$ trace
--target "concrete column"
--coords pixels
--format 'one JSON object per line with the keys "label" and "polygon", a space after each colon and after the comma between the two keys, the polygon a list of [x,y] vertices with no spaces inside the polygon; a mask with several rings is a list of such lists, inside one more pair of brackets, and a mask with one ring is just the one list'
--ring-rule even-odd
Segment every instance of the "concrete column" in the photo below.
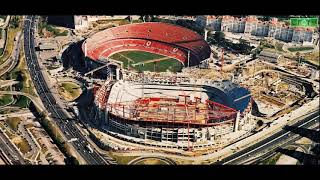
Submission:
{"label": "concrete column", "polygon": [[87,43],[85,43],[85,57],[87,57]]}
{"label": "concrete column", "polygon": [[235,125],[234,130],[234,132],[237,132],[239,128],[240,115],[240,111],[237,112],[237,113]]}
{"label": "concrete column", "polygon": [[120,68],[116,68],[116,80],[120,80]]}
{"label": "concrete column", "polygon": [[204,40],[207,41],[207,37],[208,31],[207,29],[203,30],[205,31]]}

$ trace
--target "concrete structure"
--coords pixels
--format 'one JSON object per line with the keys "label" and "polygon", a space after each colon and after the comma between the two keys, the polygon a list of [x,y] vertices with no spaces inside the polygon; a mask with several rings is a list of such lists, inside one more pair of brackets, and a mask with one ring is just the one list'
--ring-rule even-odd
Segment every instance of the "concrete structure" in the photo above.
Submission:
{"label": "concrete structure", "polygon": [[266,51],[262,51],[257,57],[268,62],[273,63],[277,63],[280,56],[279,54]]}
{"label": "concrete structure", "polygon": [[43,43],[39,44],[39,48],[41,51],[44,50],[53,50],[58,49],[58,45],[55,43],[45,42],[47,43]]}
{"label": "concrete structure", "polygon": [[259,20],[258,20],[256,16],[248,16],[246,19],[245,31],[244,32],[245,34],[249,34],[255,36],[265,37],[268,36],[269,28],[269,23],[267,22],[263,22]]}
{"label": "concrete structure", "polygon": [[221,18],[216,16],[212,16],[205,15],[201,16],[197,16],[196,21],[195,21],[198,26],[202,28],[207,28],[209,30],[216,31],[220,31],[221,29]]}
{"label": "concrete structure", "polygon": [[144,78],[134,78],[118,81],[115,84],[108,81],[96,92],[95,99],[96,109],[94,112],[98,124],[106,126],[104,130],[113,135],[121,134],[121,137],[130,139],[137,143],[142,140],[154,141],[170,148],[178,148],[186,150],[190,148],[192,142],[192,149],[207,147],[214,145],[216,138],[225,134],[238,130],[251,110],[251,96],[249,91],[229,81],[215,82],[209,81],[203,84],[196,84],[180,77],[171,78],[167,77],[152,78],[145,75]]}
{"label": "concrete structure", "polygon": [[88,16],[74,16],[75,31],[76,30],[82,30],[87,29],[89,24],[88,20]]}
{"label": "concrete structure", "polygon": [[246,22],[245,18],[238,18],[231,16],[222,16],[221,27],[221,31],[231,32],[236,33],[244,33],[245,30],[245,26]]}
{"label": "concrete structure", "polygon": [[297,29],[294,29],[292,38],[292,42],[299,43],[308,42],[312,42],[313,32],[313,30],[311,29],[295,28]]}
{"label": "concrete structure", "polygon": [[101,16],[97,15],[99,16],[87,16],[88,22],[92,22],[102,20],[115,20],[124,19],[128,17],[129,16],[133,19],[131,20],[136,20],[140,18],[140,16],[136,15],[122,15],[106,16]]}

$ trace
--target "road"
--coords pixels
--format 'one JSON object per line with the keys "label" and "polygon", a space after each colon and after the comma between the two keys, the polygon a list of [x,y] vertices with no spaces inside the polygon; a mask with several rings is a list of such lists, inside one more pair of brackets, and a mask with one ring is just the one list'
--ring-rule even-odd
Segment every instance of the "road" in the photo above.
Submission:
{"label": "road", "polygon": [[176,162],[170,159],[165,157],[153,156],[142,156],[140,157],[139,157],[130,161],[129,163],[128,161],[128,165],[135,165],[139,164],[139,163],[149,159],[156,159],[161,162],[166,164],[167,165],[176,165]]}
{"label": "road", "polygon": [[[253,157],[258,158],[258,156],[262,156],[267,153],[271,153],[271,151],[275,151],[277,147],[279,147],[284,144],[284,142],[288,141],[288,138],[295,136],[295,133],[288,131],[284,130],[280,130],[280,131],[264,139],[249,147],[245,149],[235,153],[213,164],[240,164],[247,161]],[[300,121],[290,126],[307,128],[314,125],[319,123],[319,110],[318,110],[306,117]]]}
{"label": "road", "polygon": [[18,128],[18,129],[21,134],[22,132],[22,138],[23,136],[31,147],[31,150],[24,155],[24,157],[30,157],[29,159],[32,161],[36,162],[36,157],[37,159],[38,154],[41,149],[36,143],[36,141],[31,136],[33,135],[30,133],[28,133],[27,128],[26,130],[25,124],[26,123],[23,122],[19,123]]}
{"label": "road", "polygon": [[11,164],[17,165],[20,164],[28,164],[28,162],[26,162],[22,155],[19,151],[16,146],[12,144],[12,143],[5,134],[5,133],[0,127],[0,150],[2,154],[6,156],[7,160],[11,162]]}
{"label": "road", "polygon": [[38,98],[27,93],[22,92],[18,91],[0,91],[0,94],[5,94],[16,95],[20,95],[28,97],[34,104],[34,105],[42,111],[46,110],[45,109],[42,104],[38,101]]}
{"label": "road", "polygon": [[19,83],[19,81],[13,80],[0,80],[0,88],[1,88],[14,85]]}
{"label": "road", "polygon": [[[1,76],[10,71],[15,67],[19,60],[19,52],[20,42],[22,34],[20,31],[19,31],[16,36],[17,41],[14,41],[14,45],[12,53],[11,53],[9,58],[2,64],[0,66],[0,71],[1,69],[0,76]],[[9,66],[7,69],[6,67],[9,65]]]}
{"label": "road", "polygon": [[4,120],[10,117],[33,117],[34,119],[34,115],[28,110],[24,110],[23,108],[23,110],[16,112],[12,113],[8,113],[4,114],[5,115],[0,114],[0,121],[3,120]]}
{"label": "road", "polygon": [[95,150],[91,153],[87,149],[88,142],[84,136],[76,126],[74,121],[69,118],[68,114],[64,111],[56,100],[48,86],[43,75],[35,52],[34,39],[35,16],[26,16],[24,23],[24,46],[27,65],[36,89],[47,111],[49,112],[51,119],[53,119],[60,129],[64,134],[67,139],[77,138],[79,140],[71,142],[71,144],[77,152],[84,160],[88,164],[109,164],[107,160],[105,159]]}

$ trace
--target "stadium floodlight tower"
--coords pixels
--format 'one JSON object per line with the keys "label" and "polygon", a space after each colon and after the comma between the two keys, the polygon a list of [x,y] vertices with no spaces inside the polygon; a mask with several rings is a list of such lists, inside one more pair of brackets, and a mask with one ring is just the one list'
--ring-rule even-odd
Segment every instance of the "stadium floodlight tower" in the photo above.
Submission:
{"label": "stadium floodlight tower", "polygon": [[204,40],[207,41],[208,29],[206,27],[204,30]]}

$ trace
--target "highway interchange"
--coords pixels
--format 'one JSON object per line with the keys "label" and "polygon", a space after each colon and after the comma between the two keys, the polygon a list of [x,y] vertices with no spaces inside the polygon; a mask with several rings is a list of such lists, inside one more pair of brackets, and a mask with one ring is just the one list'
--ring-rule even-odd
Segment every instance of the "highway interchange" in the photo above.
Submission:
{"label": "highway interchange", "polygon": [[[57,101],[57,100],[48,86],[48,84],[42,72],[36,55],[34,37],[35,30],[36,16],[25,16],[23,36],[24,38],[24,51],[28,68],[32,78],[33,83],[48,115],[58,126],[66,139],[68,140],[76,138],[76,141],[69,142],[74,149],[83,160],[88,164],[98,165],[115,164],[115,161],[106,155],[102,155],[95,148],[91,153],[86,146],[91,143],[87,139],[82,133],[74,120],[69,117],[71,117],[62,107]],[[302,137],[292,132],[285,130],[281,130],[250,146],[212,164],[235,164],[256,163],[260,161],[262,157],[268,157],[276,152],[277,148],[289,143],[290,143]],[[22,156],[14,145],[6,138],[4,133],[0,133],[0,155],[9,159],[11,164],[30,164]],[[319,109],[294,124],[291,126],[306,128],[314,128],[319,122]],[[14,50],[19,52],[19,49]],[[17,55],[18,53],[13,53]]]}
{"label": "highway interchange", "polygon": [[86,164],[114,164],[114,162],[110,160],[107,160],[103,157],[94,149],[92,153],[85,147],[89,144],[84,136],[76,126],[74,121],[69,118],[65,111],[59,106],[47,85],[42,73],[35,51],[34,38],[34,31],[36,16],[26,16],[24,24],[24,43],[25,55],[27,63],[28,68],[30,72],[33,82],[38,93],[44,105],[50,116],[59,127],[62,132],[67,139],[77,138],[77,141],[70,142],[74,148],[81,156],[86,162]]}

